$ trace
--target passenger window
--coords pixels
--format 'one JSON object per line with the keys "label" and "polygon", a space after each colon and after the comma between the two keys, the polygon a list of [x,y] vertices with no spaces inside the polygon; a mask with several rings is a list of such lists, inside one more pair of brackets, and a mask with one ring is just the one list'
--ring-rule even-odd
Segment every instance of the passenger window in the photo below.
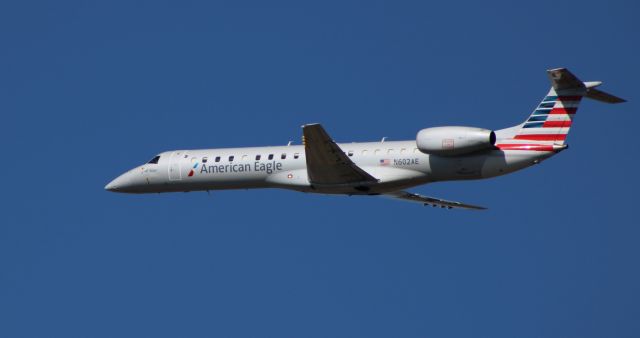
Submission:
{"label": "passenger window", "polygon": [[392,154],[393,153],[393,149],[388,149],[387,154]]}
{"label": "passenger window", "polygon": [[215,162],[220,162],[221,158],[222,157],[218,156],[215,158]]}
{"label": "passenger window", "polygon": [[248,156],[249,155],[243,155],[242,158],[243,161],[247,160]]}
{"label": "passenger window", "polygon": [[273,154],[269,154],[268,157],[269,160],[271,160],[275,157],[274,156]]}
{"label": "passenger window", "polygon": [[405,148],[401,148],[400,153],[403,154],[407,151],[406,150]]}
{"label": "passenger window", "polygon": [[418,148],[414,148],[414,153],[418,153],[419,152]]}
{"label": "passenger window", "polygon": [[261,155],[256,155],[255,160],[258,161],[261,159]]}
{"label": "passenger window", "polygon": [[207,163],[208,159],[207,157],[203,157],[202,159],[202,163]]}
{"label": "passenger window", "polygon": [[232,154],[231,157],[230,155],[228,159],[230,163],[231,162],[234,160],[234,156]]}
{"label": "passenger window", "polygon": [[294,153],[293,157],[294,155],[294,159],[298,159],[299,157],[299,153]]}
{"label": "passenger window", "polygon": [[284,154],[281,154],[281,158],[282,160],[286,159],[286,153],[282,153]]}
{"label": "passenger window", "polygon": [[367,155],[367,152],[369,151],[365,150],[362,150],[362,155]]}
{"label": "passenger window", "polygon": [[157,164],[160,158],[160,156],[155,156],[155,157],[151,159],[148,163],[151,164]]}
{"label": "passenger window", "polygon": [[375,149],[374,154],[376,155],[380,153],[380,149]]}
{"label": "passenger window", "polygon": [[348,156],[351,157],[352,157],[354,153],[351,149],[349,152],[348,150]]}

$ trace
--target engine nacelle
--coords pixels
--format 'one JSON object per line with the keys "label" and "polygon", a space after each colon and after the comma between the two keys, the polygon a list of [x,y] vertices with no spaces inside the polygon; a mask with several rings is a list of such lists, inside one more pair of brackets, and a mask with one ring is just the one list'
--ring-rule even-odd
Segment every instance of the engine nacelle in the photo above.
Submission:
{"label": "engine nacelle", "polygon": [[472,127],[452,126],[447,127],[438,127],[422,129],[418,133],[416,139],[418,149],[424,153],[443,156],[451,156],[462,155],[478,151],[495,148],[496,136],[493,131],[485,129]]}

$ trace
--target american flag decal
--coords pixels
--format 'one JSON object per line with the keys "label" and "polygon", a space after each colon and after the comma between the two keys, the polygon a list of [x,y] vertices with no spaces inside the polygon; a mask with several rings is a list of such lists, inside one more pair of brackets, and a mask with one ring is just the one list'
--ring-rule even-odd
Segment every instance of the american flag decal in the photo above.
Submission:
{"label": "american flag decal", "polygon": [[388,159],[381,159],[380,161],[380,165],[382,166],[386,166],[390,164],[390,160]]}

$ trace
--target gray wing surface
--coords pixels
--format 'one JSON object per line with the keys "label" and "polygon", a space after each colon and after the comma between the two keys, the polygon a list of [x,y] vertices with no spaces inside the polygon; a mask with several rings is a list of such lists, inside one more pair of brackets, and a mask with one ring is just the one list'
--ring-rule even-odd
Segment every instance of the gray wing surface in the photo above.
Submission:
{"label": "gray wing surface", "polygon": [[307,168],[309,179],[312,184],[331,185],[339,184],[372,183],[379,181],[353,163],[340,147],[335,143],[320,124],[309,124],[303,126],[303,142],[305,150]]}
{"label": "gray wing surface", "polygon": [[430,205],[434,207],[438,207],[451,209],[454,208],[476,210],[485,210],[486,208],[478,206],[440,199],[421,195],[405,191],[400,191],[384,194],[386,196],[402,200],[420,203],[426,206]]}

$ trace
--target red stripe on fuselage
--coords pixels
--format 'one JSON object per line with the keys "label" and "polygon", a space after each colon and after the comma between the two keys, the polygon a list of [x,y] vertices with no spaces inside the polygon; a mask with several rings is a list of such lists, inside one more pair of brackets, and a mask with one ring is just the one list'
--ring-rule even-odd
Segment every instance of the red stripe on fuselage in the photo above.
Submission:
{"label": "red stripe on fuselage", "polygon": [[566,134],[522,134],[514,136],[514,139],[527,140],[548,141],[566,140]]}
{"label": "red stripe on fuselage", "polygon": [[498,144],[495,146],[502,150],[518,150],[539,151],[553,151],[553,146],[551,145],[528,144],[527,144]]}

